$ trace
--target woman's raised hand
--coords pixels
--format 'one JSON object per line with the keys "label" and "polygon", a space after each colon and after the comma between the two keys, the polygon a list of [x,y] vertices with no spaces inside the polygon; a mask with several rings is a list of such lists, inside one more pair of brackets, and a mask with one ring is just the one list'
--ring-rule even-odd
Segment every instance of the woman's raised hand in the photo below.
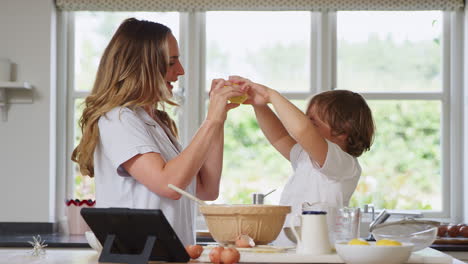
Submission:
{"label": "woman's raised hand", "polygon": [[252,82],[249,79],[238,76],[229,76],[229,81],[240,85],[242,91],[247,93],[249,97],[244,103],[245,104],[260,105],[264,105],[270,103],[269,93],[272,89],[260,84]]}
{"label": "woman's raised hand", "polygon": [[244,92],[238,87],[232,87],[230,82],[226,81],[223,79],[215,79],[212,81],[211,88],[209,95],[210,99],[207,116],[207,120],[217,121],[224,122],[227,116],[227,111],[228,111],[239,106],[239,104],[227,103],[229,98],[237,96],[241,96]]}

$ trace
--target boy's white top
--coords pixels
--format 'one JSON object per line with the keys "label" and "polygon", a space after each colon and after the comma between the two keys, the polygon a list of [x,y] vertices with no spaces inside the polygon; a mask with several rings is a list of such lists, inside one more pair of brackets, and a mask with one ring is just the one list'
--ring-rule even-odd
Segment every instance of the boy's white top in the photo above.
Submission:
{"label": "boy's white top", "polygon": [[[138,209],[161,209],[169,222],[184,245],[195,244],[194,220],[195,216],[195,207],[192,201],[185,197],[178,200],[174,200],[162,197],[152,192],[145,186],[132,177],[121,165],[136,155],[152,152],[159,153],[166,162],[174,158],[182,151],[182,147],[166,126],[150,117],[142,108],[138,107],[134,111],[128,108],[116,107],[100,118],[98,122],[99,130],[99,141],[94,152],[94,164],[96,195],[96,207],[120,207]],[[196,185],[194,180],[185,190],[194,195]]]}
{"label": "boy's white top", "polygon": [[[288,180],[281,195],[280,205],[290,205],[293,211],[288,215],[284,225],[289,227],[289,218],[297,214],[301,214],[302,206],[303,202],[315,203],[317,202],[326,204],[331,207],[338,208],[348,205],[350,199],[358,183],[361,173],[361,168],[358,162],[357,158],[345,152],[335,143],[326,140],[328,145],[328,150],[325,162],[321,168],[316,162],[312,160],[306,151],[298,144],[293,146],[290,153],[290,159],[293,170],[293,174]],[[275,243],[277,245],[293,245],[282,231]]]}

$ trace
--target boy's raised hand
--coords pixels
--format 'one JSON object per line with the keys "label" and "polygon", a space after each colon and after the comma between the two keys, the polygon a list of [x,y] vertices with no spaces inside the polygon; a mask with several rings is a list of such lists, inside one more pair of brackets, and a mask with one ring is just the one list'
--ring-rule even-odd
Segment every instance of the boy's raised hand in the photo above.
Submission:
{"label": "boy's raised hand", "polygon": [[229,81],[235,83],[239,84],[241,86],[241,90],[247,93],[249,97],[244,103],[245,104],[260,105],[264,105],[270,103],[269,94],[271,89],[263,85],[250,81],[249,79],[238,76],[229,76]]}

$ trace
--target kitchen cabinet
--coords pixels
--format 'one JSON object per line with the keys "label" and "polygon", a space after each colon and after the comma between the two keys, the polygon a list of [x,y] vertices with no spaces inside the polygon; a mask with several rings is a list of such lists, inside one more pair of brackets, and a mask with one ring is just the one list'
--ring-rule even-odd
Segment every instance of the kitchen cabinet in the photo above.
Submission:
{"label": "kitchen cabinet", "polygon": [[[71,249],[46,248],[46,254],[39,256],[32,256],[30,253],[32,248],[0,248],[0,264],[54,264],[58,263],[81,264],[97,264],[98,262],[99,254],[95,251],[91,249]],[[463,262],[455,258],[452,263],[455,264],[463,264]]]}

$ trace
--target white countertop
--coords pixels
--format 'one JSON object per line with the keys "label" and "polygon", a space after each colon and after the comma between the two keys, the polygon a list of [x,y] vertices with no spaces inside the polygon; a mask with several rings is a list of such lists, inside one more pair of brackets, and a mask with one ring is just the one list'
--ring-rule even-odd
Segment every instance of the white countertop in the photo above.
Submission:
{"label": "white countertop", "polygon": [[[46,254],[39,256],[33,256],[30,254],[32,247],[30,248],[0,248],[0,264],[73,264],[97,264],[98,262],[99,254],[95,251],[91,249],[50,248],[46,249]],[[454,258],[452,264],[463,264],[463,262]]]}

